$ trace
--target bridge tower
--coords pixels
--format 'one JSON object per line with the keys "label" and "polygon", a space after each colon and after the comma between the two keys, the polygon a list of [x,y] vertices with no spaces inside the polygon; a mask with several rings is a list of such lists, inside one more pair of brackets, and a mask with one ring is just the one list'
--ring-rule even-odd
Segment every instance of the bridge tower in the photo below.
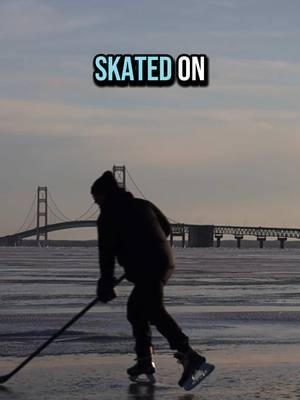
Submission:
{"label": "bridge tower", "polygon": [[126,167],[124,166],[118,166],[114,165],[113,168],[113,174],[120,188],[126,189]]}
{"label": "bridge tower", "polygon": [[38,186],[37,191],[37,234],[36,239],[39,246],[41,237],[43,237],[43,241],[48,239],[48,234],[47,232],[43,233],[40,233],[40,227],[45,226],[48,224],[48,189],[49,188],[45,187]]}

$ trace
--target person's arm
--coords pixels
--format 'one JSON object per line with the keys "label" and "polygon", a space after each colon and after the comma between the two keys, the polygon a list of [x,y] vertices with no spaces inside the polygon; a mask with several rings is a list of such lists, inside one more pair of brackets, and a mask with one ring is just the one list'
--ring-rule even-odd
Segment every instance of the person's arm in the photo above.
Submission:
{"label": "person's arm", "polygon": [[106,303],[111,300],[116,296],[115,292],[113,288],[115,279],[114,280],[115,260],[115,239],[113,233],[112,227],[106,223],[105,219],[100,217],[97,225],[98,227],[98,240],[99,256],[100,278],[98,282],[97,293],[99,300]]}
{"label": "person's arm", "polygon": [[114,247],[110,237],[105,237],[109,233],[98,227],[98,238],[99,258],[100,276],[103,280],[108,281],[112,281],[114,276],[115,260]]}

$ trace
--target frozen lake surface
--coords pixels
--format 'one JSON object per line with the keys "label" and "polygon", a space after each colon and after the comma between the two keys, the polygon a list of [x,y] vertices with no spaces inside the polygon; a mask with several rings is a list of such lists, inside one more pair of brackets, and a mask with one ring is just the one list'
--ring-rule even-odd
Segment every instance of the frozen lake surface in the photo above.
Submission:
{"label": "frozen lake surface", "polygon": [[[70,400],[95,400],[100,398],[104,400],[202,400],[207,399],[240,400],[300,399],[299,371],[300,363],[300,249],[222,249],[176,249],[177,269],[166,289],[166,301],[168,309],[191,338],[192,344],[206,355],[216,366],[214,373],[191,394],[186,394],[176,385],[181,373],[181,367],[175,362],[165,340],[154,329],[155,359],[159,384],[153,388],[141,388],[129,383],[125,371],[133,362],[133,343],[129,324],[126,320],[126,301],[132,285],[124,281],[118,289],[118,297],[109,305],[98,304],[86,315],[46,349],[42,354],[11,379],[6,386],[0,386],[0,400],[27,400]],[[98,277],[97,249],[61,248],[0,248],[0,328],[0,375],[8,373],[95,297],[95,290]],[[118,266],[117,272],[120,276],[122,271]]]}
{"label": "frozen lake surface", "polygon": [[[177,268],[165,291],[167,308],[191,338],[193,344],[204,351],[239,346],[247,346],[286,345],[300,345],[300,249],[207,249],[175,249]],[[0,248],[0,274],[1,278],[0,307],[0,322],[1,356],[21,356],[29,354],[42,341],[50,336],[90,301],[95,295],[95,289],[98,276],[97,248]],[[45,354],[107,353],[124,354],[132,351],[131,329],[126,319],[126,299],[132,287],[130,283],[124,281],[118,289],[118,298],[109,305],[96,305],[93,309],[46,350]],[[154,330],[155,343],[157,350],[165,352],[168,348],[165,340]],[[116,273],[121,274],[122,270],[119,266]]]}

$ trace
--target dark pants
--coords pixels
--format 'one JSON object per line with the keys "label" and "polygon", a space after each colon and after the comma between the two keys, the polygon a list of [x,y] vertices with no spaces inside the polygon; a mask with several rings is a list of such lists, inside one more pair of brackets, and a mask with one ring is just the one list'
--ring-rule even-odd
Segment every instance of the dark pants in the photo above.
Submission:
{"label": "dark pants", "polygon": [[151,331],[150,324],[154,325],[157,329],[168,341],[171,349],[175,349],[184,352],[189,348],[189,344],[188,337],[183,333],[178,325],[165,309],[163,301],[163,293],[164,283],[158,279],[148,279],[136,283],[132,292],[129,297],[127,307],[127,317],[132,326],[133,331],[133,335],[136,341],[135,350],[138,358],[150,357],[150,348],[152,344],[151,337]]}

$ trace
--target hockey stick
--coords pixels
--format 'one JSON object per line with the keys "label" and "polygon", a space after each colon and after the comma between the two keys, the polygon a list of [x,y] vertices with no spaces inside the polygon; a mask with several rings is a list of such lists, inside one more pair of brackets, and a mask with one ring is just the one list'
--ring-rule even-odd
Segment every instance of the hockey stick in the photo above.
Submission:
{"label": "hockey stick", "polygon": [[[96,298],[93,300],[76,315],[60,329],[54,334],[45,342],[41,345],[28,357],[18,366],[13,370],[9,373],[0,377],[0,385],[6,382],[35,357],[53,341],[59,336],[82,316],[98,302],[98,298]],[[116,286],[126,277],[123,275],[118,279],[116,280],[115,285]]]}

